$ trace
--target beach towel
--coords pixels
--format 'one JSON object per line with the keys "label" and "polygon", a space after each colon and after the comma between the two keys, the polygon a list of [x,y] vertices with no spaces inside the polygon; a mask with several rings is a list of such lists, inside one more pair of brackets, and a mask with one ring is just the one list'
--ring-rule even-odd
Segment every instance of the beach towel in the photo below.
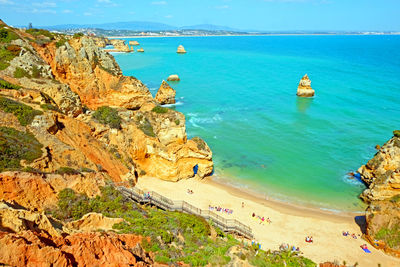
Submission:
{"label": "beach towel", "polygon": [[372,252],[367,248],[362,249],[365,251],[363,252],[370,253]]}

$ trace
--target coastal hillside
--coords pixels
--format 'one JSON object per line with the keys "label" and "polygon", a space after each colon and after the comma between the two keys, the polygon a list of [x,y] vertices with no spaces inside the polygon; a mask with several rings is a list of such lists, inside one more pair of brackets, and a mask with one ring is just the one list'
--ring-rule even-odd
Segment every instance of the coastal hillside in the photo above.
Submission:
{"label": "coastal hillside", "polygon": [[366,212],[366,228],[365,237],[374,247],[384,250],[385,252],[394,256],[400,257],[400,131],[397,130],[393,132],[393,137],[381,147],[378,147],[378,151],[368,163],[359,168],[358,172],[361,176],[361,179],[367,184],[368,188],[359,196],[369,205]]}
{"label": "coastal hillside", "polygon": [[11,28],[0,20],[0,264],[10,266],[163,266],[174,264],[185,266],[225,265],[240,266],[316,266],[312,261],[287,248],[273,253],[264,251],[250,241],[224,232],[203,218],[181,212],[167,211],[145,203],[134,202],[121,193],[118,186],[133,187],[139,179],[154,177],[169,181],[176,181],[193,177],[204,178],[213,172],[212,152],[204,140],[198,137],[188,140],[185,128],[185,116],[175,110],[160,106],[143,83],[133,77],[123,76],[113,57],[102,49],[106,41],[77,34],[69,36],[38,29],[22,30]]}

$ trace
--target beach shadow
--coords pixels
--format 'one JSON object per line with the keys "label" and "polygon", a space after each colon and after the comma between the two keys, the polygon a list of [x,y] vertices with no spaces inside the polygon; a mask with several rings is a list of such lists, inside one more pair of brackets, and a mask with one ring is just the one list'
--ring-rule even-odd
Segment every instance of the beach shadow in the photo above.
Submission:
{"label": "beach shadow", "polygon": [[306,112],[311,105],[313,101],[313,98],[311,98],[297,97],[296,102],[297,110],[302,113],[306,113]]}
{"label": "beach shadow", "polygon": [[367,226],[366,221],[366,217],[364,216],[355,216],[354,221],[355,219],[356,224],[360,227],[361,232],[364,234],[366,233],[366,228]]}

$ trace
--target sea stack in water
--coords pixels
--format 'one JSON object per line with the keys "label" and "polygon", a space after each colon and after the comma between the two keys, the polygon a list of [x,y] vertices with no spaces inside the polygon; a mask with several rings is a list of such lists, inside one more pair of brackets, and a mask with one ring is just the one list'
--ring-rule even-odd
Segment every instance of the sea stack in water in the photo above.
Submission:
{"label": "sea stack in water", "polygon": [[135,41],[129,41],[129,45],[134,46],[140,45],[139,44],[139,42]]}
{"label": "sea stack in water", "polygon": [[155,97],[155,100],[160,104],[173,104],[176,102],[175,99],[176,92],[167,82],[163,81]]}
{"label": "sea stack in water", "polygon": [[143,48],[139,48],[138,50],[137,48],[137,52],[144,52],[144,49]]}
{"label": "sea stack in water", "polygon": [[181,45],[179,45],[177,49],[177,53],[182,54],[186,53],[186,52],[183,46]]}
{"label": "sea stack in water", "polygon": [[170,75],[167,80],[168,81],[180,81],[180,79],[178,75],[174,74],[172,75]]}
{"label": "sea stack in water", "polygon": [[306,73],[300,81],[297,91],[297,96],[304,97],[313,97],[315,93],[315,92],[311,87],[311,81],[308,76]]}

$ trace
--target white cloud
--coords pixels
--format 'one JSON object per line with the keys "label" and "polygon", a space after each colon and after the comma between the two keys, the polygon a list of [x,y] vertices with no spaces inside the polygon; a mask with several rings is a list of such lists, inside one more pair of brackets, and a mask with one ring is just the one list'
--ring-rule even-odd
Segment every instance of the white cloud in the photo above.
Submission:
{"label": "white cloud", "polygon": [[58,5],[54,2],[48,2],[44,1],[46,2],[38,2],[31,4],[34,6],[40,7],[43,8],[53,8],[57,6]]}
{"label": "white cloud", "polygon": [[221,9],[228,9],[229,7],[229,5],[223,5],[221,6],[217,6],[214,8]]}
{"label": "white cloud", "polygon": [[165,18],[169,18],[167,19],[172,18],[173,18],[173,15],[166,15]]}
{"label": "white cloud", "polygon": [[61,12],[67,14],[73,13],[73,11],[68,9],[66,9]]}
{"label": "white cloud", "polygon": [[0,4],[10,4],[10,5],[15,3],[9,0],[0,0]]}
{"label": "white cloud", "polygon": [[155,5],[167,5],[167,2],[165,1],[154,1],[150,4]]}
{"label": "white cloud", "polygon": [[89,12],[84,12],[83,15],[86,16],[92,16],[93,14]]}
{"label": "white cloud", "polygon": [[32,13],[43,13],[56,14],[57,12],[55,10],[51,9],[38,9],[34,8],[32,11]]}
{"label": "white cloud", "polygon": [[118,6],[117,4],[110,0],[97,0],[98,3],[104,4],[109,7],[113,7]]}

